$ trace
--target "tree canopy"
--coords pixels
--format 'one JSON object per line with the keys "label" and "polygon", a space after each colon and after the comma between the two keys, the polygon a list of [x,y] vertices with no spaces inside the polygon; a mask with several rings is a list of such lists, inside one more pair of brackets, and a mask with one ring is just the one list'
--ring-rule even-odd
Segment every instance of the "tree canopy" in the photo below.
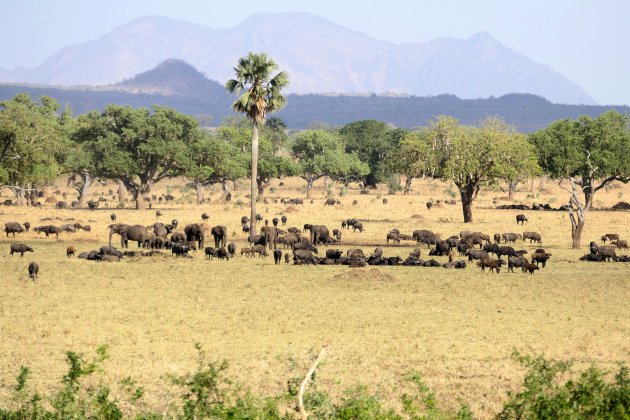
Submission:
{"label": "tree canopy", "polygon": [[62,123],[66,116],[62,114],[63,118],[58,115],[59,105],[53,98],[43,96],[37,101],[32,100],[27,94],[18,94],[12,100],[0,102],[0,185],[11,189],[15,194],[19,204],[30,204],[30,199],[26,201],[27,197],[36,197],[33,193],[46,182],[54,180],[61,172],[61,155],[65,149],[67,139]]}
{"label": "tree canopy", "polygon": [[155,184],[166,178],[183,175],[189,166],[189,156],[188,149],[201,135],[197,121],[193,118],[171,109],[155,106],[152,112],[144,108],[135,109],[130,107],[110,105],[102,112],[93,112],[81,117],[76,137],[95,153],[97,165],[96,170],[98,176],[121,180],[133,196],[137,209],[145,208],[145,197]]}
{"label": "tree canopy", "polygon": [[300,170],[300,176],[307,181],[307,198],[310,198],[313,182],[322,177],[328,176],[333,179],[346,182],[369,174],[369,166],[360,160],[355,154],[345,152],[341,139],[337,134],[322,130],[306,130],[297,134],[293,140],[292,149],[292,155],[297,159]]}
{"label": "tree canopy", "polygon": [[569,119],[557,120],[544,129],[530,135],[529,139],[534,146],[541,166],[552,178],[569,180],[571,185],[570,189],[569,212],[572,228],[573,248],[579,247],[587,212],[591,209],[595,193],[614,181],[630,182],[630,133],[629,128],[630,118],[613,110],[602,114],[596,118],[582,116],[574,120]]}
{"label": "tree canopy", "polygon": [[[497,118],[489,117],[482,121],[478,127],[460,125],[455,118],[441,116],[431,122],[429,133],[432,149],[436,154],[436,158],[432,160],[436,165],[433,169],[434,176],[453,182],[459,190],[463,208],[464,222],[473,222],[472,204],[481,188],[511,177],[516,173],[521,173],[521,163],[515,163],[516,160],[527,161],[532,161],[534,154],[533,149],[524,144],[527,140],[512,127]],[[514,158],[516,150],[521,154]]]}
{"label": "tree canopy", "polygon": [[401,129],[391,130],[384,122],[373,120],[363,120],[350,123],[340,129],[339,133],[344,142],[346,151],[350,153],[354,153],[358,156],[360,160],[368,164],[370,171],[364,178],[364,185],[374,187],[379,182],[385,179],[387,174],[387,168],[384,164],[386,157],[394,150],[401,138],[405,135],[406,131]]}
{"label": "tree canopy", "polygon": [[395,150],[389,154],[386,160],[386,164],[388,172],[405,176],[405,181],[404,194],[409,194],[413,179],[425,176],[431,176],[436,165],[434,161],[436,155],[431,148],[428,130],[424,130],[419,133],[413,132],[407,133],[402,139]]}

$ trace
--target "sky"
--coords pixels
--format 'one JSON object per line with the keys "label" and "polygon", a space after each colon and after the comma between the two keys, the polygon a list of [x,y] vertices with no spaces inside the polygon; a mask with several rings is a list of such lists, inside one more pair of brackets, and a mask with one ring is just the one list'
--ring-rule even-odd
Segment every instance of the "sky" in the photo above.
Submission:
{"label": "sky", "polygon": [[312,13],[375,38],[397,43],[417,43],[448,36],[465,38],[482,31],[488,32],[501,43],[558,72],[579,85],[600,104],[630,104],[630,55],[627,50],[630,37],[630,0],[337,0],[255,0],[105,0],[0,0],[0,68],[36,67],[56,51],[68,45],[79,44],[102,36],[116,27],[142,16],[159,15],[203,24],[213,28],[227,28],[237,24],[255,13],[296,11]]}

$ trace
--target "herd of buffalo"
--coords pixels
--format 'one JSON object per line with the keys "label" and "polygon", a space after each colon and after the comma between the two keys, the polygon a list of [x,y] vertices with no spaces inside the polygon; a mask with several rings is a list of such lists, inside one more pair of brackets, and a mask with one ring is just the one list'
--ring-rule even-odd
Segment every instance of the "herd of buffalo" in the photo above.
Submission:
{"label": "herd of buffalo", "polygon": [[[330,229],[325,225],[304,224],[302,228],[286,227],[288,219],[284,214],[281,218],[273,218],[271,225],[265,220],[259,234],[253,235],[249,233],[249,219],[246,215],[241,218],[242,232],[248,235],[247,239],[249,246],[241,248],[240,255],[249,257],[273,255],[275,264],[292,262],[296,265],[347,265],[351,267],[361,267],[372,265],[437,267],[461,269],[474,262],[481,270],[499,273],[502,266],[507,265],[508,272],[514,272],[514,267],[531,274],[544,267],[553,255],[539,247],[527,258],[528,250],[513,248],[518,243],[542,244],[541,234],[532,231],[495,233],[492,237],[484,232],[462,231],[445,239],[430,230],[415,230],[407,235],[396,228],[392,229],[385,236],[386,243],[397,245],[404,241],[415,243],[416,247],[405,257],[384,255],[383,247],[378,247],[368,256],[358,247],[344,251],[332,247],[341,243],[343,230],[364,231],[363,222],[355,218],[341,220],[340,229]],[[112,213],[109,228],[109,245],[90,251],[78,253],[78,257],[89,260],[114,262],[126,257],[151,256],[168,250],[176,257],[193,258],[189,253],[203,250],[206,258],[228,260],[235,257],[237,252],[236,243],[228,242],[228,230],[226,226],[210,226],[205,223],[210,217],[205,213],[201,216],[203,222],[187,224],[183,230],[177,230],[179,223],[174,219],[168,224],[157,222],[149,226],[118,223],[116,214]],[[579,259],[587,261],[630,261],[630,257],[617,255],[617,250],[628,248],[627,240],[621,240],[618,234],[605,234],[601,239],[604,245],[590,243],[590,252]],[[58,226],[46,225],[34,227],[33,231],[58,238],[61,232],[91,231],[91,226],[75,223]],[[7,222],[4,230],[7,237],[30,231],[31,223]],[[10,255],[35,251],[32,247],[21,243],[11,243]],[[421,255],[421,245],[427,245],[428,257],[447,256],[449,262],[441,263],[432,258],[422,260]],[[34,281],[39,271],[39,265],[34,262],[29,265],[29,275]],[[524,214],[517,214],[516,225],[522,225],[529,220]],[[143,251],[128,251],[129,241],[136,242]],[[73,246],[68,246],[65,253],[69,257],[74,257],[78,250]],[[113,235],[120,236],[120,250],[112,246]],[[208,235],[213,237],[214,246],[204,246]],[[332,246],[320,255],[317,246]],[[296,199],[289,199],[291,204],[303,204]],[[454,261],[456,255],[465,259]],[[257,220],[264,220],[258,214]]]}

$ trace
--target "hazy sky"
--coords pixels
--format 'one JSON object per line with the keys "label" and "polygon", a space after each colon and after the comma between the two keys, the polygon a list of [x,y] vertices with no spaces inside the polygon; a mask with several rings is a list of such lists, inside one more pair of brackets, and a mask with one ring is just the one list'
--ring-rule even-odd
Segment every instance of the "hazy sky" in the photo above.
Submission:
{"label": "hazy sky", "polygon": [[94,39],[135,18],[150,15],[159,15],[200,23],[215,28],[231,27],[257,12],[303,11],[317,14],[339,24],[377,38],[397,43],[424,42],[438,37],[451,36],[465,39],[476,32],[487,31],[503,44],[557,71],[579,85],[600,104],[630,104],[630,55],[628,48],[630,37],[630,0],[337,0],[298,1],[282,0],[253,1],[247,0],[103,0],[0,0],[0,67],[11,69],[19,66],[34,67],[62,47]]}

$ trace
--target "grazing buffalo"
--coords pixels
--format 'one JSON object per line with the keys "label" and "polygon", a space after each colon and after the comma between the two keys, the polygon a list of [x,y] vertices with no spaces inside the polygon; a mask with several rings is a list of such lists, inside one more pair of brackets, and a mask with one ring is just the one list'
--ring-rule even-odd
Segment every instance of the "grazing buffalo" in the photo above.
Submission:
{"label": "grazing buffalo", "polygon": [[229,260],[230,257],[228,252],[225,247],[220,247],[217,251],[217,258],[221,260],[226,259],[224,260]]}
{"label": "grazing buffalo", "polygon": [[171,249],[172,254],[175,254],[175,256],[188,256],[189,248],[187,245],[179,243],[174,243]]}
{"label": "grazing buffalo", "polygon": [[519,234],[515,233],[504,233],[501,235],[504,242],[507,243],[515,243],[517,239],[521,239],[523,237]]}
{"label": "grazing buffalo", "polygon": [[359,230],[360,233],[363,232],[364,228],[362,224],[363,223],[358,222],[352,225],[353,231],[354,232],[356,232],[356,230]]}
{"label": "grazing buffalo", "polygon": [[260,256],[258,257],[265,257],[268,255],[266,251],[266,247],[267,246],[258,244],[259,245],[253,245],[251,249],[252,249],[252,258],[256,253]]}
{"label": "grazing buffalo", "polygon": [[615,241],[620,239],[619,235],[615,233],[609,234],[607,233],[601,237],[602,242],[606,243],[608,241],[606,240]]}
{"label": "grazing buffalo", "polygon": [[616,247],[614,246],[600,246],[598,249],[598,254],[602,257],[602,261],[611,261],[611,260],[616,262],[618,258],[616,254]]}
{"label": "grazing buffalo", "polygon": [[531,244],[533,242],[540,243],[542,243],[541,235],[535,232],[524,232],[522,237],[523,241],[529,240]]}
{"label": "grazing buffalo", "polygon": [[33,248],[24,244],[20,243],[12,243],[10,246],[10,254],[12,257],[14,253],[19,253],[22,258],[24,254],[26,252],[34,252]]}
{"label": "grazing buffalo", "polygon": [[340,259],[342,257],[343,253],[344,252],[338,249],[329,249],[327,250],[326,251],[326,258],[329,259],[336,261]]}
{"label": "grazing buffalo", "polygon": [[388,244],[391,239],[394,242],[392,243],[399,244],[400,242],[400,238],[398,234],[393,232],[389,232],[386,237],[387,242]]}
{"label": "grazing buffalo", "polygon": [[274,261],[275,264],[278,265],[281,263],[282,251],[278,249],[277,249],[273,251]]}
{"label": "grazing buffalo", "polygon": [[48,225],[44,226],[38,226],[34,228],[34,231],[38,233],[44,233],[45,237],[49,237],[49,235],[54,234],[55,234],[57,239],[58,239],[60,231],[61,230],[57,227],[52,225]]}
{"label": "grazing buffalo", "polygon": [[76,250],[74,246],[68,246],[66,250],[66,253],[67,257],[74,257],[76,252]]}
{"label": "grazing buffalo", "polygon": [[469,249],[467,252],[468,257],[468,261],[471,262],[474,260],[488,259],[489,258],[489,254],[485,251],[483,250],[479,250]]}
{"label": "grazing buffalo", "polygon": [[360,249],[349,249],[347,252],[347,257],[350,258],[365,258],[365,256],[362,250]]}
{"label": "grazing buffalo", "polygon": [[300,241],[302,242],[298,242],[293,245],[293,250],[308,250],[316,254],[318,253],[318,249],[313,245],[308,242],[304,242]]}
{"label": "grazing buffalo", "polygon": [[[217,257],[218,253],[218,249],[211,247],[205,247],[204,251],[206,258],[210,260],[214,257]],[[242,248],[241,255],[242,255],[245,249],[249,249],[248,248],[244,248],[243,250]]]}
{"label": "grazing buffalo", "polygon": [[532,254],[532,263],[536,262],[537,267],[541,262],[544,269],[545,268],[547,260],[552,256],[552,254],[544,252],[540,253],[541,252],[536,252]]}
{"label": "grazing buffalo", "polygon": [[332,206],[336,204],[337,202],[336,200],[332,198],[328,198],[328,200],[327,198],[324,204],[327,205]]}
{"label": "grazing buffalo", "polygon": [[493,253],[498,256],[499,250],[500,245],[499,245],[496,243],[488,243],[484,245],[482,249],[487,252],[489,253]]}
{"label": "grazing buffalo", "polygon": [[16,233],[21,233],[25,230],[24,229],[20,223],[16,222],[6,222],[5,227],[4,231],[5,231],[7,237],[8,237],[10,233],[11,233],[14,238]]}
{"label": "grazing buffalo", "polygon": [[513,268],[518,267],[522,269],[522,271],[525,271],[525,267],[529,264],[529,262],[526,258],[522,257],[514,256],[510,256],[508,259],[508,272],[514,272]]}
{"label": "grazing buffalo", "polygon": [[308,264],[317,264],[318,260],[311,251],[307,250],[293,250],[293,260],[295,265]]}
{"label": "grazing buffalo", "polygon": [[539,270],[539,268],[536,264],[532,263],[528,263],[523,269],[523,271],[527,271],[531,274],[532,276],[535,270]]}
{"label": "grazing buffalo", "polygon": [[528,221],[527,217],[524,214],[520,214],[516,215],[516,220],[517,224],[520,222],[522,226],[524,223],[524,222]]}
{"label": "grazing buffalo", "polygon": [[30,277],[34,282],[37,277],[38,279],[39,267],[38,263],[34,262],[31,262],[28,267],[29,278]]}
{"label": "grazing buffalo", "polygon": [[484,271],[485,273],[485,268],[489,268],[490,272],[494,271],[498,274],[500,272],[500,268],[503,263],[504,262],[500,260],[496,260],[488,258],[485,258],[480,260],[477,264],[477,266],[481,267],[483,273]]}

